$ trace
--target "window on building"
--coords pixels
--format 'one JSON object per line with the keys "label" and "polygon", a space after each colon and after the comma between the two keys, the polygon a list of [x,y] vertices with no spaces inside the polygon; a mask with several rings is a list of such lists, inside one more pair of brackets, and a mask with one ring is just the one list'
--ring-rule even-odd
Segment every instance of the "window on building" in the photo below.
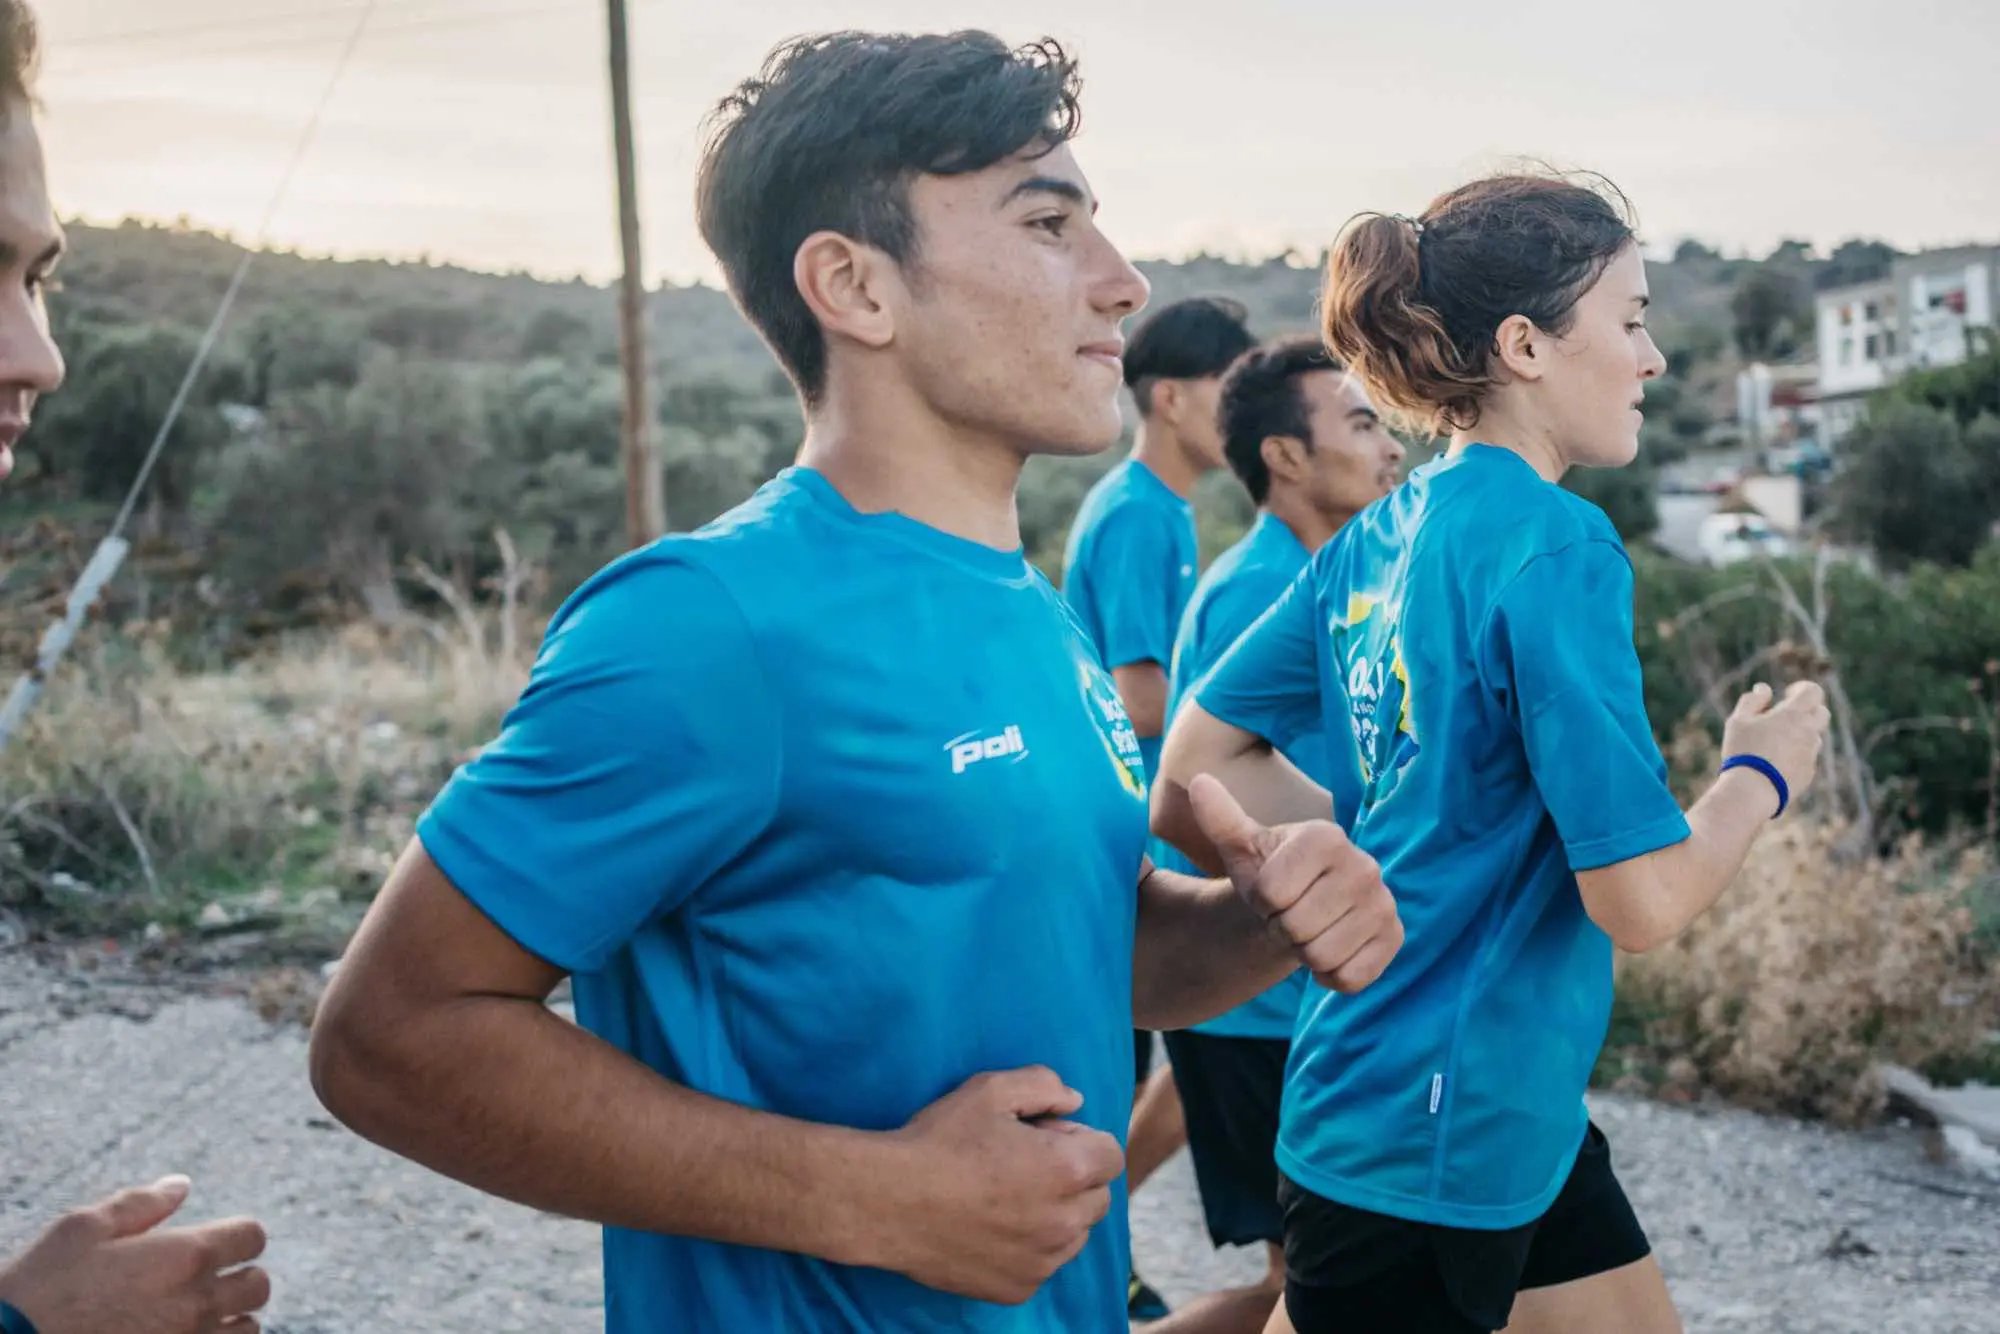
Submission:
{"label": "window on building", "polygon": [[1886,356],[1892,357],[1896,355],[1897,347],[1897,339],[1896,332],[1892,329],[1883,334],[1884,344],[1884,352]]}
{"label": "window on building", "polygon": [[1839,363],[1844,366],[1853,364],[1854,342],[1851,336],[1842,338],[1839,350]]}
{"label": "window on building", "polygon": [[1877,303],[1872,301],[1865,304],[1865,319],[1871,322],[1876,321],[1879,317]]}
{"label": "window on building", "polygon": [[1878,334],[1871,333],[1866,336],[1864,356],[1866,360],[1871,361],[1878,360],[1881,354],[1880,341]]}

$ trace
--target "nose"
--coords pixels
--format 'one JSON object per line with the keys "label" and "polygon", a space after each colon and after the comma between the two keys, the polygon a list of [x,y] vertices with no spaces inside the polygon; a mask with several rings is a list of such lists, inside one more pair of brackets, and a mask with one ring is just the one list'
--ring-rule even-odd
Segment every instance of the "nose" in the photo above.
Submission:
{"label": "nose", "polygon": [[10,391],[38,395],[52,392],[62,385],[66,365],[51,335],[45,308],[37,295],[24,286],[17,286],[0,298],[0,386]]}
{"label": "nose", "polygon": [[1645,337],[1639,372],[1642,380],[1653,380],[1663,375],[1667,367],[1666,361],[1649,333]]}
{"label": "nose", "polygon": [[1150,283],[1110,240],[1100,233],[1097,237],[1101,253],[1099,257],[1100,275],[1095,287],[1095,305],[1097,309],[1119,320],[1129,317],[1144,308],[1150,297]]}

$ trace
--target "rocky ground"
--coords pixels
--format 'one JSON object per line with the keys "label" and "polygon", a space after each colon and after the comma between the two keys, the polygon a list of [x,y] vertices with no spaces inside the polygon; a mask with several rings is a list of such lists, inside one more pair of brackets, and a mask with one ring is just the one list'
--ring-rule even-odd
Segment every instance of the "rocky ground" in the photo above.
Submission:
{"label": "rocky ground", "polygon": [[[0,951],[0,1254],[21,1243],[61,1208],[173,1170],[195,1178],[192,1217],[252,1212],[268,1225],[277,1292],[266,1327],[281,1334],[351,1334],[387,1328],[451,1332],[586,1331],[600,1327],[600,1271],[595,1231],[484,1197],[380,1152],[337,1127],[318,1106],[305,1079],[305,1037],[296,1020],[309,1002],[310,974],[235,974],[190,985],[16,951]],[[1936,1160],[1933,1137],[1906,1125],[1853,1134],[1722,1110],[1604,1097],[1595,1106],[1693,1334],[1789,1331],[1795,1334],[2000,1334],[2000,1185]],[[1139,1269],[1172,1300],[1252,1276],[1262,1259],[1208,1248],[1184,1154],[1137,1195],[1134,1222]]]}

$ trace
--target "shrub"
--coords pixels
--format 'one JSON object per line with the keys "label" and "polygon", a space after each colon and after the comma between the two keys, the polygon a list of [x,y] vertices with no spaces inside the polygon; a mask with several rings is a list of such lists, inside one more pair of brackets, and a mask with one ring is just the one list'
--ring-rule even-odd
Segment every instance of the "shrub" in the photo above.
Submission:
{"label": "shrub", "polygon": [[1993,882],[1991,861],[1983,849],[1932,846],[1919,836],[1906,837],[1887,858],[1847,852],[1841,825],[1794,819],[1760,839],[1736,884],[1677,940],[1654,952],[1621,960],[1619,988],[1626,1010],[1644,1021],[1639,1049],[1616,1053],[1616,1070],[1643,1054],[1655,1067],[1677,1064],[1698,1083],[1748,1107],[1858,1124],[1879,1113],[1884,1096],[1874,1069],[1881,1059],[1932,1070],[1976,1068],[1987,1050],[1986,1035],[2000,1014],[2000,972],[1977,945],[1970,901]]}

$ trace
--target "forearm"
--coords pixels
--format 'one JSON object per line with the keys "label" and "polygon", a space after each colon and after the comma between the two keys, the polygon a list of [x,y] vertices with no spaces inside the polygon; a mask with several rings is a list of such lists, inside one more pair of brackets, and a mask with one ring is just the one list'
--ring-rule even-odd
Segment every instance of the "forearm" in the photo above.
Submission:
{"label": "forearm", "polygon": [[1136,735],[1149,740],[1161,736],[1165,727],[1165,715],[1169,686],[1166,673],[1158,663],[1143,662],[1117,668],[1113,674],[1116,688]]}
{"label": "forearm", "polygon": [[[1150,820],[1153,833],[1178,849],[1203,871],[1221,875],[1221,861],[1194,817],[1186,786],[1198,773],[1207,772],[1219,780],[1254,819],[1273,826],[1334,817],[1331,792],[1312,780],[1272,746],[1230,727],[1226,730],[1250,741],[1248,748],[1179,745],[1184,735],[1178,723],[1162,755],[1161,772],[1153,785]],[[1204,732],[1227,727],[1204,715],[1199,721]]]}
{"label": "forearm", "polygon": [[1159,1030],[1180,1029],[1206,1021],[1250,999],[1287,977],[1300,964],[1290,945],[1257,916],[1227,880],[1207,881],[1153,868],[1141,883],[1134,958],[1133,1008],[1137,1027]]}
{"label": "forearm", "polygon": [[1579,875],[1588,908],[1621,948],[1636,953],[1659,947],[1676,937],[1717,901],[1740,872],[1751,847],[1776,810],[1776,797],[1769,783],[1759,775],[1739,769],[1722,774],[1688,812],[1689,838],[1638,860],[1632,866],[1641,873],[1634,875],[1618,867]]}
{"label": "forearm", "polygon": [[443,1174],[522,1204],[611,1226],[804,1253],[851,1265],[887,1263],[866,1249],[884,1235],[879,1222],[898,1205],[881,1197],[898,1183],[889,1137],[792,1120],[714,1099],[671,1082],[530,999],[469,996],[396,1013],[391,1024],[373,1024],[364,1017],[340,1025],[341,1040],[314,1052],[314,1081],[328,1107],[359,1134]]}

